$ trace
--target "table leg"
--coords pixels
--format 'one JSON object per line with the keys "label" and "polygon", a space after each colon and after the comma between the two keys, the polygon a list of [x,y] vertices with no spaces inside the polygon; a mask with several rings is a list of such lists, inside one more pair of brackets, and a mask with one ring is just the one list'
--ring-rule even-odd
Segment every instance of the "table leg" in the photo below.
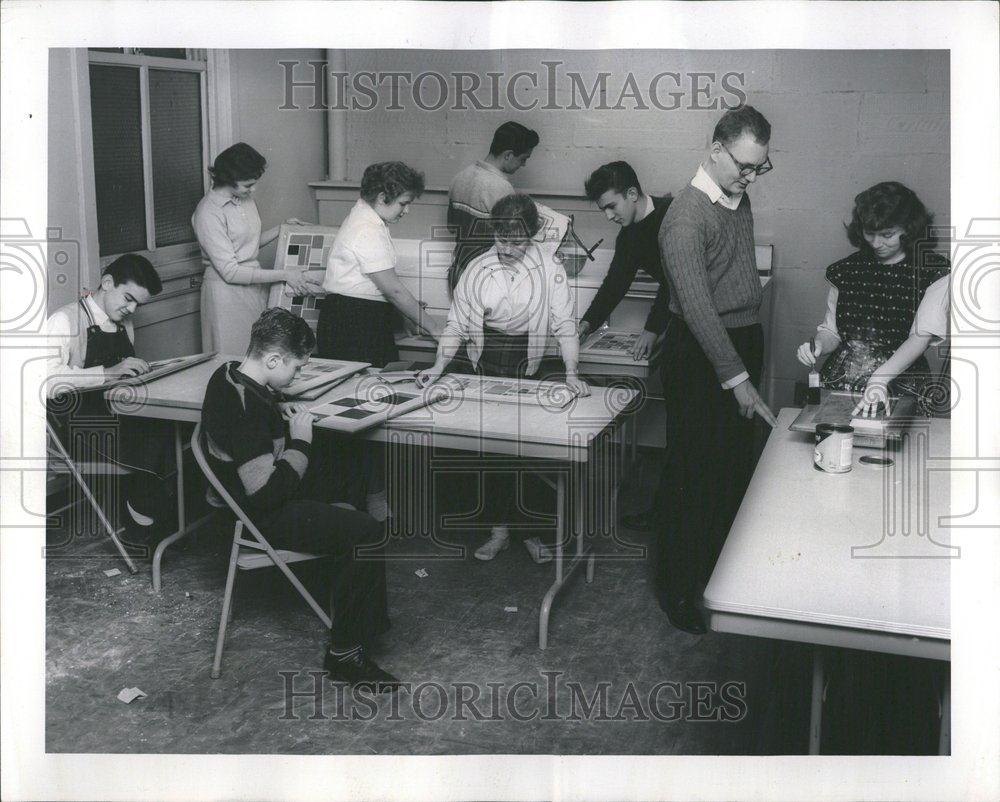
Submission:
{"label": "table leg", "polygon": [[824,656],[822,647],[814,645],[813,654],[813,668],[810,719],[809,744],[809,755],[816,755],[820,754],[822,720],[822,709],[825,677],[824,676]]}
{"label": "table leg", "polygon": [[951,751],[951,733],[950,672],[946,672],[947,675],[944,681],[941,694],[941,701],[939,745],[938,755],[950,755]]}
{"label": "table leg", "polygon": [[[557,489],[556,571],[555,580],[543,598],[539,613],[539,649],[547,649],[549,621],[552,605],[556,596],[565,586],[567,581],[581,565],[586,565],[586,575],[588,584],[592,581],[594,572],[594,555],[588,553],[584,543],[586,524],[584,491],[586,487],[585,474],[587,466],[583,466],[576,472],[578,479],[572,502],[572,512],[567,512],[570,506],[566,497],[567,481],[566,472],[560,471],[557,476]],[[563,542],[566,531],[576,532],[576,552],[568,568],[564,568],[563,560],[564,556]]]}
{"label": "table leg", "polygon": [[638,413],[634,412],[626,417],[626,424],[630,430],[629,445],[629,474],[633,471],[636,463],[637,455],[637,447],[638,433],[637,429],[638,419]]}
{"label": "table leg", "polygon": [[194,522],[189,528],[186,523],[184,468],[183,453],[182,424],[179,420],[174,422],[174,444],[176,467],[177,508],[178,522],[178,529],[158,544],[154,552],[152,564],[152,577],[153,591],[159,593],[161,590],[161,564],[164,552],[171,545],[199,527],[211,517],[211,513]]}

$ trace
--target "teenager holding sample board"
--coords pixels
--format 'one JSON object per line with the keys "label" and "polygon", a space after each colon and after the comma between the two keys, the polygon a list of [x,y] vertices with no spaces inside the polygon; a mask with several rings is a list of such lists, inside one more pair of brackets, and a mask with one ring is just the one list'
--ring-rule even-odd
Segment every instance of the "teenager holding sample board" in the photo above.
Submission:
{"label": "teenager holding sample board", "polygon": [[[447,371],[463,342],[473,367],[482,375],[512,378],[531,376],[538,371],[549,336],[557,339],[565,368],[565,383],[575,394],[587,396],[591,391],[578,374],[579,346],[572,298],[564,268],[553,258],[555,247],[564,235],[569,218],[544,208],[545,222],[536,204],[526,195],[512,194],[498,201],[491,209],[491,229],[495,238],[493,247],[470,262],[455,287],[447,324],[441,337],[435,365],[418,375],[418,386],[427,386]],[[509,474],[501,474],[484,494],[484,505],[492,526],[491,537],[474,552],[477,559],[490,560],[510,545],[509,523],[513,515],[517,489]],[[524,542],[535,562],[547,562],[552,556],[536,537]]]}
{"label": "teenager holding sample board", "polygon": [[[320,289],[308,282],[301,271],[265,269],[258,262],[260,248],[278,238],[280,227],[274,227],[262,233],[260,216],[253,195],[266,167],[265,158],[247,143],[238,143],[221,152],[210,169],[212,188],[199,203],[192,217],[192,224],[203,255],[204,275],[201,292],[201,333],[203,350],[241,356],[247,350],[250,326],[267,307],[268,285],[284,281],[297,295]],[[302,221],[292,217],[285,222],[302,226]]]}

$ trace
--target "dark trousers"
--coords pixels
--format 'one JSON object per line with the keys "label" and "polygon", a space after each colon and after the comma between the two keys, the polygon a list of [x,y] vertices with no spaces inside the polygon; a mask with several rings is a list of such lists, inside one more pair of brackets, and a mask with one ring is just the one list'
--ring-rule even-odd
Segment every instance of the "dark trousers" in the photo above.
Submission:
{"label": "dark trousers", "polygon": [[47,417],[68,454],[77,464],[91,461],[115,463],[128,469],[130,473],[121,477],[117,495],[139,512],[156,518],[169,513],[167,482],[163,478],[170,472],[173,461],[173,424],[168,421],[116,414],[105,400],[101,391],[90,391],[63,396],[48,404]]}
{"label": "dark trousers", "polygon": [[365,513],[331,505],[338,495],[330,478],[330,467],[314,454],[295,499],[287,502],[273,515],[262,517],[261,532],[273,547],[328,555],[328,579],[330,584],[331,644],[334,648],[344,649],[367,643],[389,628],[384,554],[379,545],[383,540],[383,526]]}
{"label": "dark trousers", "polygon": [[[666,458],[657,497],[659,508],[657,532],[650,553],[653,588],[662,607],[686,598],[693,601],[710,575],[750,479],[754,457],[754,422],[741,417],[732,390],[724,390],[713,368],[693,335],[680,318],[672,316],[664,337],[661,367],[666,409]],[[763,354],[763,329],[757,324],[727,331],[755,386],[759,386]]]}

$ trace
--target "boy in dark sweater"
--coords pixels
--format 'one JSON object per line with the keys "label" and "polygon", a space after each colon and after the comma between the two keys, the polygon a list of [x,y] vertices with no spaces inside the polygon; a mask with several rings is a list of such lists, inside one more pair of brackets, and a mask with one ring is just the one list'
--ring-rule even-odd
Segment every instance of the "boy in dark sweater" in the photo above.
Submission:
{"label": "boy in dark sweater", "polygon": [[670,318],[662,347],[661,370],[667,414],[667,459],[658,494],[663,524],[651,552],[654,586],[660,605],[675,627],[695,634],[706,630],[697,605],[743,497],[753,469],[753,418],[758,415],[773,427],[777,422],[758,392],[763,360],[763,333],[757,317],[762,295],[755,261],[753,219],[747,188],[772,167],[769,157],[770,124],[751,106],[726,111],[716,126],[708,152],[691,182],[678,193],[664,219],[660,232],[661,257],[671,289]]}
{"label": "boy in dark sweater", "polygon": [[661,261],[658,237],[660,227],[672,198],[668,195],[661,198],[644,194],[635,171],[627,162],[619,161],[603,165],[593,172],[585,183],[586,196],[605,212],[607,218],[621,226],[615,242],[615,251],[607,275],[579,325],[580,340],[601,326],[624,297],[640,268],[659,283],[659,289],[645,324],[645,330],[632,350],[634,360],[649,358],[656,340],[665,330],[668,318],[669,292]]}
{"label": "boy in dark sweater", "polygon": [[[285,310],[276,308],[265,311],[252,327],[250,347],[244,361],[224,364],[210,377],[202,412],[208,458],[218,477],[275,548],[327,554],[331,568],[330,614],[332,619],[331,642],[323,664],[331,680],[372,685],[379,692],[396,690],[400,682],[373,662],[366,653],[366,645],[388,628],[384,563],[371,549],[381,541],[381,526],[367,514],[331,505],[329,478],[312,459],[312,413],[303,410],[285,418],[277,404],[276,392],[290,384],[315,347],[315,337],[305,321]],[[357,550],[368,545],[367,556],[358,555]]]}

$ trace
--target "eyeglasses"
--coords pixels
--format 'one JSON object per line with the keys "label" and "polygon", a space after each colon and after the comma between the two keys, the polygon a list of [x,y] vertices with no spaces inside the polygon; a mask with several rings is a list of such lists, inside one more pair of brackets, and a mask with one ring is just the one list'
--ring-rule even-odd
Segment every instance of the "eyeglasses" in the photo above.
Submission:
{"label": "eyeglasses", "polygon": [[738,169],[741,177],[745,177],[751,174],[762,175],[773,169],[773,165],[769,157],[762,164],[756,165],[743,163],[736,159],[731,152],[719,141],[720,146],[730,157]]}

